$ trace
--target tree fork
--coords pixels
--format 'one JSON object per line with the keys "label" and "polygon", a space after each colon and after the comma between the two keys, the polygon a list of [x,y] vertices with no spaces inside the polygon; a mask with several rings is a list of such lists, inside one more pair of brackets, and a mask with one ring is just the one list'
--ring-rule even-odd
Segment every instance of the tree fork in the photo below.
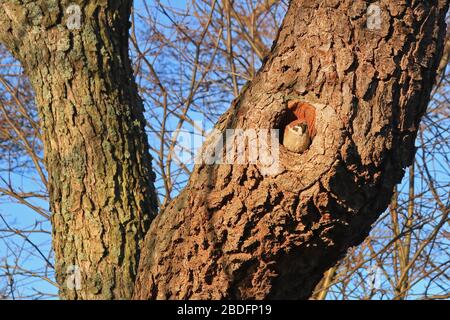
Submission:
{"label": "tree fork", "polygon": [[[427,104],[442,50],[448,1],[378,1],[381,23],[375,20],[366,0],[292,0],[275,45],[256,78],[216,125],[217,129],[283,128],[286,124],[286,97],[293,97],[316,108],[315,137],[309,149],[301,154],[292,154],[281,147],[280,157],[281,173],[265,177],[257,165],[196,165],[187,187],[149,226],[156,209],[156,200],[144,128],[143,109],[135,87],[128,55],[128,35],[131,1],[79,1],[83,17],[80,29],[67,29],[63,10],[70,5],[69,1],[39,1],[1,0],[0,5],[0,40],[21,62],[35,89],[41,121],[49,183],[57,277],[62,297],[72,299],[131,298],[139,256],[140,260],[134,295],[137,299],[223,298],[307,298],[325,271],[344,255],[348,248],[358,244],[366,237],[372,224],[387,206],[393,189],[414,157],[414,139]],[[82,288],[74,291],[66,285],[71,278],[67,270],[80,272]],[[141,253],[140,240],[146,236]]]}

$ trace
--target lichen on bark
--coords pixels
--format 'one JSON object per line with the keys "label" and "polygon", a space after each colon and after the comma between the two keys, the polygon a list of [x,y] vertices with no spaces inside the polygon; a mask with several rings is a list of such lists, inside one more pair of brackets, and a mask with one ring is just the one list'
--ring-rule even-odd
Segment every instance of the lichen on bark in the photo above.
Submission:
{"label": "lichen on bark", "polygon": [[[150,156],[144,126],[143,105],[137,93],[128,52],[128,39],[129,19],[132,1],[121,1],[115,4],[107,1],[86,1],[81,4],[82,22],[78,28],[69,28],[65,9],[74,3],[67,1],[2,1],[0,7],[0,39],[22,64],[35,90],[45,152],[45,163],[47,168],[52,219],[56,274],[61,296],[67,299],[131,299],[140,251],[140,244],[157,210]],[[71,282],[76,275],[82,287],[75,287]]]}

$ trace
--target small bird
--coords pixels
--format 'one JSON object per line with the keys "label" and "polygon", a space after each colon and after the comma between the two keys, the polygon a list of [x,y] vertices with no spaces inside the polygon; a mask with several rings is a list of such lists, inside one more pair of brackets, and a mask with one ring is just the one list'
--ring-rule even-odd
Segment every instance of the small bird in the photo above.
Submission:
{"label": "small bird", "polygon": [[307,124],[301,120],[296,120],[287,125],[285,129],[283,139],[283,144],[289,151],[297,153],[301,153],[308,149],[311,143],[311,139],[308,128]]}

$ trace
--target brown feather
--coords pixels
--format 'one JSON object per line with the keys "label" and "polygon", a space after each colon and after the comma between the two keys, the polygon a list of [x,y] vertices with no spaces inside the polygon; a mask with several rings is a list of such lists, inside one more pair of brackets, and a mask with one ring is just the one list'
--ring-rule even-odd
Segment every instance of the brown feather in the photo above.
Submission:
{"label": "brown feather", "polygon": [[300,123],[306,123],[307,125],[309,134],[312,139],[317,133],[315,125],[316,117],[316,112],[314,107],[307,103],[303,102],[296,100],[298,101],[290,101],[288,104],[288,108],[295,114],[296,119],[288,125],[295,123],[294,125]]}

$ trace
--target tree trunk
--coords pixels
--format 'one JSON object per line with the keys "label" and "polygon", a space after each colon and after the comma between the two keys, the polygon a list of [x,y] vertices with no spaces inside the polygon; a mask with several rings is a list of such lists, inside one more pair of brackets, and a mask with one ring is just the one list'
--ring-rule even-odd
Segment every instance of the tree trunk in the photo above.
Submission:
{"label": "tree trunk", "polygon": [[81,7],[69,7],[72,1],[0,1],[0,39],[22,64],[34,88],[41,121],[53,225],[53,245],[56,263],[56,274],[61,296],[68,299],[113,299],[131,298],[133,290],[140,250],[140,244],[148,229],[157,209],[147,138],[144,129],[143,106],[138,96],[128,54],[128,41],[129,19],[132,1],[88,1]]}
{"label": "tree trunk", "polygon": [[258,164],[238,165],[197,165],[186,188],[153,222],[142,251],[134,297],[140,299],[255,299],[278,298],[307,299],[325,271],[343,257],[350,246],[358,245],[368,234],[373,223],[387,207],[395,185],[401,181],[405,168],[414,160],[414,142],[421,118],[426,108],[441,55],[446,27],[445,18],[449,1],[402,1],[382,0],[374,3],[358,0],[292,0],[275,45],[255,80],[246,88],[216,126],[217,130],[263,128],[283,130],[290,118],[287,106],[306,104],[315,107],[315,136],[309,149],[301,154],[292,153],[280,146],[279,163],[282,169],[275,175],[266,175]]}

